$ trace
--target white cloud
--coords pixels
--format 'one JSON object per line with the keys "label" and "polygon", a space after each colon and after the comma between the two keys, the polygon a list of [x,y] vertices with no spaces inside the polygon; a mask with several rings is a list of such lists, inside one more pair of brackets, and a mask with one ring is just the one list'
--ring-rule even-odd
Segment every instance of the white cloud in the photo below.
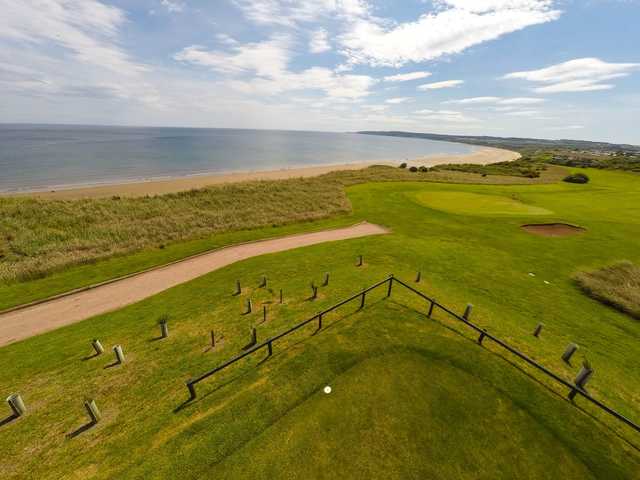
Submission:
{"label": "white cloud", "polygon": [[596,58],[582,58],[569,61],[538,70],[516,72],[505,75],[503,79],[521,79],[541,85],[534,88],[537,93],[580,92],[614,89],[614,84],[604,82],[627,76],[632,72],[640,68],[640,63],[608,63]]}
{"label": "white cloud", "polygon": [[246,17],[254,23],[268,25],[279,25],[293,27],[301,23],[308,23],[316,21],[323,17],[330,17],[350,18],[354,16],[367,14],[370,8],[366,0],[234,0],[235,5],[240,8]]}
{"label": "white cloud", "polygon": [[417,89],[424,91],[438,89],[452,88],[460,85],[465,82],[462,80],[447,80],[449,81],[444,81],[427,84],[421,85]]}
{"label": "white cloud", "polygon": [[515,97],[507,98],[491,96],[485,96],[481,97],[474,97],[455,100],[451,100],[443,102],[445,104],[474,105],[488,105],[492,104],[506,106],[502,109],[504,110],[510,109],[516,106],[540,104],[545,102],[545,99],[532,97]]}
{"label": "white cloud", "polygon": [[412,99],[408,97],[398,97],[394,98],[391,98],[387,100],[386,99],[386,103],[391,104],[399,104],[408,102],[408,101]]}
{"label": "white cloud", "polygon": [[370,89],[377,81],[373,78],[363,75],[343,75],[323,67],[314,67],[298,72],[292,72],[287,68],[293,56],[292,41],[288,35],[274,35],[267,41],[234,45],[227,51],[211,50],[196,45],[185,48],[173,56],[178,61],[205,67],[232,78],[227,84],[234,89],[248,95],[276,95],[286,91],[307,90],[322,90],[330,97],[356,99],[369,95]]}
{"label": "white cloud", "polygon": [[309,49],[311,53],[321,53],[332,50],[328,40],[328,34],[326,30],[322,29],[318,29],[312,33],[309,45]]}
{"label": "white cloud", "polygon": [[411,81],[425,78],[430,77],[433,73],[422,71],[414,72],[383,77],[386,82],[400,82]]}
{"label": "white cloud", "polygon": [[22,0],[20,1],[3,1],[1,6],[0,25],[0,37],[31,46],[48,47],[54,45],[72,53],[75,59],[83,63],[114,71],[123,74],[134,74],[143,72],[146,68],[132,60],[115,41],[119,29],[125,21],[125,14],[119,9],[94,0],[50,0],[44,1]]}
{"label": "white cloud", "polygon": [[174,0],[161,0],[161,5],[170,13],[179,13],[184,11],[185,7],[184,3]]}
{"label": "white cloud", "polygon": [[347,56],[349,65],[368,64],[374,66],[386,66],[399,67],[409,62],[422,62],[435,59],[445,55],[459,53],[473,46],[531,26],[556,20],[561,15],[560,11],[552,8],[554,2],[548,0],[510,1],[484,1],[480,2],[475,1],[451,1],[437,2],[440,7],[437,11],[424,14],[413,22],[397,23],[374,17],[368,14],[358,14],[351,17],[347,32],[340,37],[343,54]]}
{"label": "white cloud", "polygon": [[414,112],[414,115],[418,116],[422,120],[435,121],[449,123],[468,123],[477,121],[476,119],[465,115],[462,112],[449,110],[439,110],[423,109]]}
{"label": "white cloud", "polygon": [[502,99],[499,97],[485,96],[483,97],[475,97],[467,98],[456,100],[451,100],[443,102],[445,104],[453,104],[468,105],[489,104],[496,103]]}
{"label": "white cloud", "polygon": [[515,97],[513,98],[507,98],[501,99],[498,103],[502,105],[529,105],[538,104],[546,102],[546,100],[541,98],[525,97]]}
{"label": "white cloud", "polygon": [[511,111],[506,113],[506,115],[512,116],[523,117],[533,117],[538,116],[542,113],[541,112],[536,110],[524,110],[520,111]]}

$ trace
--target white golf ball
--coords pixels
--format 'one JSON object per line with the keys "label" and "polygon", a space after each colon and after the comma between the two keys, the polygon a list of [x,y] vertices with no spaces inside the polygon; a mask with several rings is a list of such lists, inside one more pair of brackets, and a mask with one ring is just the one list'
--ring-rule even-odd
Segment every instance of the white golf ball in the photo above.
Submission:
{"label": "white golf ball", "polygon": [[330,394],[332,392],[332,388],[330,386],[326,386],[324,389],[324,393],[326,394]]}

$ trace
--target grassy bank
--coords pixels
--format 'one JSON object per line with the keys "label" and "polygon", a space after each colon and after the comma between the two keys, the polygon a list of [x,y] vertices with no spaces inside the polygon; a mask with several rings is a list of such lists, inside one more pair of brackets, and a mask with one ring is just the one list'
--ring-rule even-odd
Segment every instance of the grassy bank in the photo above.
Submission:
{"label": "grassy bank", "polygon": [[623,262],[591,272],[582,272],[576,275],[576,280],[579,286],[591,297],[615,308],[640,320],[640,268],[629,262]]}
{"label": "grassy bank", "polygon": [[[396,291],[390,301],[372,295],[364,312],[346,311],[325,318],[326,330],[313,336],[313,327],[276,346],[275,356],[262,364],[257,357],[201,385],[199,401],[179,409],[187,395],[184,381],[235,355],[248,341],[250,328],[256,324],[261,339],[281,331],[360,288],[393,273],[410,282],[422,270],[421,288],[460,312],[467,302],[475,303],[474,320],[570,381],[582,360],[588,359],[596,371],[588,391],[636,421],[640,418],[640,378],[635,360],[640,353],[640,323],[583,295],[571,278],[576,271],[595,269],[623,258],[639,263],[636,240],[640,234],[640,188],[632,175],[594,170],[589,185],[455,185],[415,182],[354,185],[346,190],[355,216],[390,227],[392,234],[315,246],[241,262],[126,308],[0,349],[2,395],[20,390],[30,410],[25,418],[0,427],[0,448],[9,460],[0,465],[2,478],[196,478],[204,476],[272,478],[284,472],[290,478],[334,478],[339,475],[369,478],[427,478],[440,475],[457,478],[634,478],[640,468],[637,435],[578,399],[575,406],[566,400],[567,393],[491,346],[479,347],[471,335],[439,315],[433,322],[425,318],[426,305]],[[580,225],[588,231],[573,237],[547,238],[530,235],[520,229],[521,224],[558,221]],[[107,347],[121,342],[128,357],[125,366],[108,368],[112,355],[85,360],[95,336]],[[64,438],[87,421],[81,404],[85,395],[95,398],[105,415],[100,425],[73,438]],[[307,301],[310,281],[319,282],[328,270],[332,280],[316,302]],[[170,338],[156,342],[158,316],[170,315]],[[569,341],[581,345],[572,366],[559,358]],[[225,338],[214,351],[208,350],[208,333],[212,328]],[[250,295],[257,307],[255,315],[241,316],[242,305]],[[240,298],[231,296],[237,277],[250,286]],[[256,288],[262,274],[269,275],[271,290]],[[546,324],[540,339],[533,338],[532,331],[539,322]],[[279,287],[285,289],[285,306],[275,304]],[[261,304],[269,306],[269,320],[261,325]],[[366,266],[355,268],[356,255],[364,254]],[[325,384],[334,387],[331,396],[321,392]]]}
{"label": "grassy bank", "polygon": [[471,183],[519,183],[556,181],[559,175],[553,172],[535,180],[513,177],[483,177],[472,173],[446,172],[414,173],[391,167],[375,167],[364,170],[336,172],[315,178],[224,185],[181,193],[139,198],[116,198],[63,201],[21,198],[0,198],[0,310],[145,269],[227,244],[350,223],[352,211],[344,190],[346,186],[371,181],[416,181]]}

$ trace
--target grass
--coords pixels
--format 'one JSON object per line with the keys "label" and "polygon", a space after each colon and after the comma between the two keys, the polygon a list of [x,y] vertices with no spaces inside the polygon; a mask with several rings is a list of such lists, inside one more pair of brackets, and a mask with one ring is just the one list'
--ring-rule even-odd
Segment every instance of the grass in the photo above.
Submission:
{"label": "grass", "polygon": [[535,179],[541,177],[550,167],[537,155],[526,155],[516,160],[512,161],[495,163],[487,165],[471,164],[446,164],[433,167],[438,171],[442,170],[474,173],[482,175],[490,175],[523,177]]}
{"label": "grass", "polygon": [[613,307],[635,318],[640,320],[640,268],[630,262],[622,262],[595,271],[578,273],[575,278],[578,284],[586,294],[597,300]]}
{"label": "grass", "polygon": [[490,195],[466,192],[454,192],[443,191],[439,192],[426,192],[416,196],[416,200],[421,204],[434,209],[457,214],[497,216],[495,215],[523,215],[527,216],[550,215],[554,213],[550,210],[524,203],[518,200],[516,196],[510,197],[499,195]]}
{"label": "grass", "polygon": [[[439,315],[433,321],[425,318],[426,305],[396,289],[390,301],[372,294],[364,311],[344,310],[325,319],[326,328],[318,335],[307,329],[275,346],[275,356],[262,364],[257,356],[198,386],[199,400],[179,409],[188,394],[183,382],[237,354],[248,341],[251,327],[257,324],[259,340],[270,336],[392,272],[410,282],[422,270],[421,289],[461,312],[467,301],[475,305],[472,319],[570,381],[586,358],[597,372],[587,387],[593,395],[634,420],[640,419],[640,377],[636,360],[640,352],[640,323],[583,295],[572,279],[573,272],[612,263],[621,258],[640,261],[636,240],[640,234],[640,187],[632,174],[590,170],[590,185],[454,185],[418,182],[396,182],[354,185],[347,190],[355,218],[389,226],[393,234],[321,245],[247,260],[174,288],[143,302],[0,349],[2,395],[20,391],[29,409],[28,416],[0,428],[1,478],[146,478],[257,477],[320,478],[351,477],[376,478],[540,478],[559,474],[566,478],[634,478],[640,470],[638,435],[578,398],[573,406],[562,390],[489,343],[480,348],[469,331]],[[453,213],[423,205],[420,197],[441,192],[516,197],[521,203],[553,211],[548,220],[584,225],[585,235],[562,238],[533,237],[520,230],[521,223],[535,222],[537,217]],[[87,421],[81,404],[86,395],[95,399],[105,418],[97,427],[68,440],[64,438]],[[107,369],[112,355],[85,360],[96,337],[106,346],[124,345],[127,364]],[[320,284],[325,271],[331,272],[331,283],[315,302],[307,301],[310,281]],[[170,338],[159,342],[157,320],[163,314],[170,315]],[[570,341],[581,345],[572,365],[565,365],[560,356]],[[208,349],[208,332],[213,328],[224,338],[214,352]],[[241,297],[232,297],[236,278],[251,286]],[[254,299],[255,315],[240,315],[247,296]],[[256,288],[263,273],[269,276],[271,290]],[[262,303],[269,305],[269,321],[260,325]],[[539,322],[546,324],[540,339],[533,338],[532,331]],[[285,289],[285,306],[275,305],[279,287]],[[357,254],[364,254],[365,267],[355,268]],[[321,392],[326,384],[334,387],[331,396]]]}
{"label": "grass", "polygon": [[[365,170],[336,172],[316,178],[283,180],[219,186],[176,194],[138,198],[117,198],[56,201],[20,198],[0,198],[0,310],[26,303],[149,268],[228,244],[351,223],[351,206],[343,189],[348,186],[370,181],[401,181],[414,180],[434,182],[479,183],[519,183],[530,180],[513,177],[482,177],[471,173],[449,172],[414,173],[391,167],[373,167]],[[535,182],[553,182],[562,177],[562,169],[558,169]]]}

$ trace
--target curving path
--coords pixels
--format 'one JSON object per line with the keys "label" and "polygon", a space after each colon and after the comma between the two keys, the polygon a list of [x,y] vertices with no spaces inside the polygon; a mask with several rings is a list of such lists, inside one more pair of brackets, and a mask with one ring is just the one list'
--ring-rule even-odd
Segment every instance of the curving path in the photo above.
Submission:
{"label": "curving path", "polygon": [[236,262],[264,254],[279,252],[320,243],[390,233],[384,227],[365,222],[350,227],[289,236],[226,247],[136,275],[16,310],[0,315],[0,347],[39,334],[132,304],[180,284],[191,280]]}

